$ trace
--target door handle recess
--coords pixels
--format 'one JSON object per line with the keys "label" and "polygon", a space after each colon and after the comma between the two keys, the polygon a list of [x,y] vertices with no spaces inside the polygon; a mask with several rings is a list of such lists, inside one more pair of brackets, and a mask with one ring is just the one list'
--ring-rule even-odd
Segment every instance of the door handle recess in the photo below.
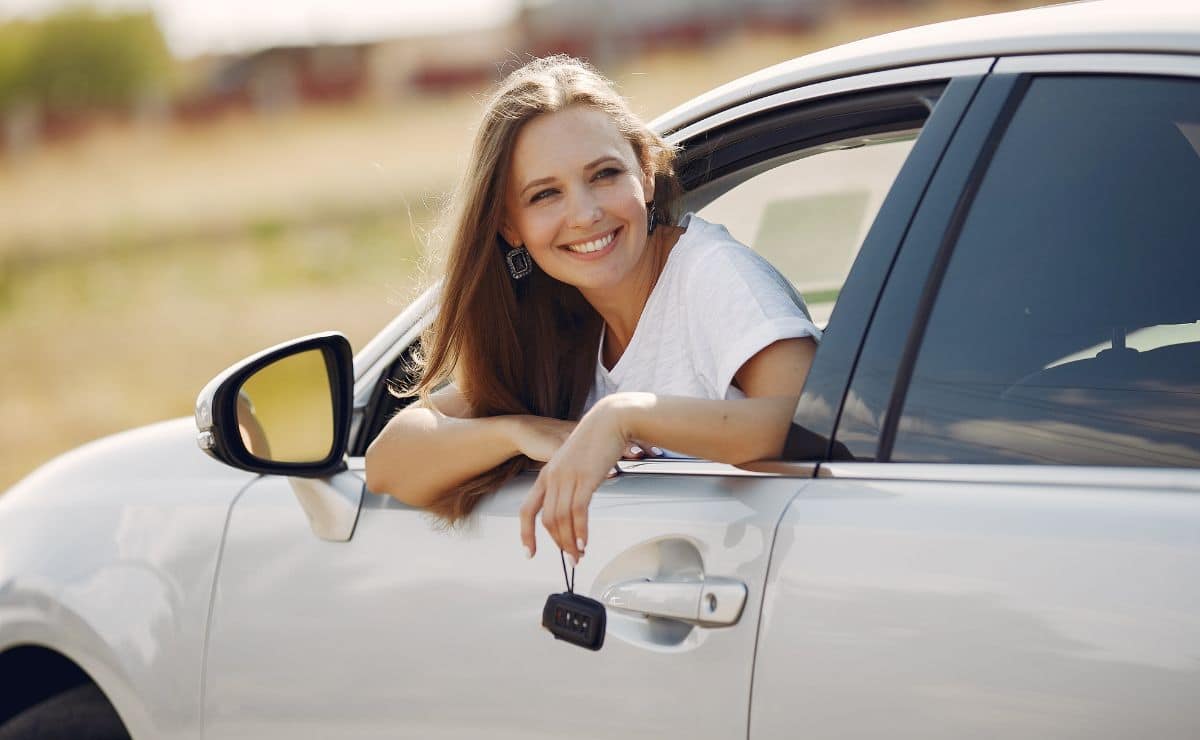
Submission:
{"label": "door handle recess", "polygon": [[745,584],[737,580],[724,578],[706,578],[701,581],[661,581],[642,579],[619,582],[607,588],[600,599],[607,607],[648,616],[677,620],[708,627],[729,626],[738,622],[748,594]]}

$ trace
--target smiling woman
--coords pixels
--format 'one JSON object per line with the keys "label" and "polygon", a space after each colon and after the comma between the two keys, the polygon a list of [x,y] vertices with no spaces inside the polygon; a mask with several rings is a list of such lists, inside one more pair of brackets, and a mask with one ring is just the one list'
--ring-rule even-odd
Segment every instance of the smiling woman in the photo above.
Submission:
{"label": "smiling woman", "polygon": [[618,459],[651,450],[733,463],[778,456],[820,334],[789,282],[724,229],[690,214],[677,220],[674,206],[681,189],[673,171],[674,151],[633,114],[608,81],[578,59],[554,57],[534,61],[510,75],[488,102],[450,219],[449,257],[437,317],[422,342],[421,379],[406,392],[421,399],[389,421],[367,452],[367,486],[455,522],[469,514],[482,496],[537,462],[545,463],[522,509],[522,539],[529,556],[535,551],[534,518],[538,512],[557,545],[577,560],[587,544],[587,509],[592,495]]}

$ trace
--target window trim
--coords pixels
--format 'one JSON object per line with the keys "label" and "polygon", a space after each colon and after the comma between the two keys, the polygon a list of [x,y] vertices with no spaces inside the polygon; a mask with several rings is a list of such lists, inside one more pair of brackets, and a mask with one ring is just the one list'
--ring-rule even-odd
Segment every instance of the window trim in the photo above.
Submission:
{"label": "window trim", "polygon": [[1096,53],[1028,55],[1003,57],[998,60],[993,71],[998,74],[1054,74],[1075,73],[1115,75],[1200,77],[1200,56],[1180,54]]}
{"label": "window trim", "polygon": [[811,101],[791,107],[772,110],[759,116],[742,118],[724,127],[710,130],[688,142],[676,163],[676,171],[684,186],[684,202],[698,190],[717,180],[778,157],[814,149],[850,139],[881,137],[912,130],[917,119],[923,124],[931,115],[926,103],[930,96],[943,94],[947,81],[935,80]]}
{"label": "window trim", "polygon": [[996,485],[1052,485],[1066,487],[1127,489],[1131,488],[1200,493],[1200,477],[1195,469],[1105,466],[1014,464],[875,462],[822,462],[815,477],[828,479],[939,482]]}
{"label": "window trim", "polygon": [[858,94],[881,88],[900,87],[916,84],[950,80],[954,78],[986,74],[995,60],[992,56],[898,68],[863,74],[804,85],[786,90],[721,111],[669,134],[666,138],[669,143],[676,145],[761,114],[823,99],[828,99],[847,94]]}
{"label": "window trim", "polygon": [[769,463],[751,463],[735,465],[700,459],[647,458],[642,460],[620,460],[616,465],[622,474],[650,475],[654,474],[729,477],[798,477],[811,478],[816,476],[817,462],[780,465]]}

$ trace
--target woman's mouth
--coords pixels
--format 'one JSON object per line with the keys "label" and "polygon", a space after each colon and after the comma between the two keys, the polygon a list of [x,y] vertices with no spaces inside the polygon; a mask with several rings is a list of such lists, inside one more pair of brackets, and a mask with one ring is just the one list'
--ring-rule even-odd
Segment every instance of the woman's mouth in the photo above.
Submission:
{"label": "woman's mouth", "polygon": [[577,255],[589,257],[598,257],[603,253],[608,251],[614,243],[621,227],[618,228],[604,235],[588,241],[569,245],[564,245],[563,248]]}

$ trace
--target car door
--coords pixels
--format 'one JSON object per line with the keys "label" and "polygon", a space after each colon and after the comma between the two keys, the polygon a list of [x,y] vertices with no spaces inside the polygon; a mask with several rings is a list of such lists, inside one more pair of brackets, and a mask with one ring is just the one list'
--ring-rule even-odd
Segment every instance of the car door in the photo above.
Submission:
{"label": "car door", "polygon": [[818,479],[794,497],[776,535],[756,661],[750,736],[860,737],[1189,738],[1200,734],[1200,590],[1200,310],[1197,196],[1200,192],[1200,57],[1163,55],[1047,55],[1000,59],[957,131],[904,241],[859,357],[834,435],[848,458],[821,464]]}
{"label": "car door", "polygon": [[[603,484],[591,504],[589,549],[577,572],[576,590],[609,604],[607,640],[598,654],[557,642],[539,626],[545,596],[564,590],[562,562],[543,533],[537,557],[526,562],[518,538],[517,512],[533,476],[522,476],[488,499],[464,528],[443,532],[422,513],[386,497],[366,496],[352,537],[341,543],[315,538],[285,479],[265,477],[246,489],[231,511],[213,603],[204,684],[206,738],[390,737],[665,737],[724,738],[745,736],[760,609],[776,525],[792,498],[811,484],[816,462],[826,455],[832,424],[828,400],[817,393],[803,407],[788,444],[806,459],[778,468],[766,463],[739,468],[700,460],[651,460],[622,463],[622,475]],[[990,60],[968,60],[822,83],[721,113],[673,133],[686,152],[683,166],[688,208],[729,222],[735,234],[763,252],[808,294],[817,320],[848,300],[841,285],[867,231],[872,259],[896,248],[917,199]],[[864,330],[848,320],[819,352],[808,385],[840,396],[846,377],[843,365]],[[367,438],[387,415],[381,372],[359,428]],[[879,285],[868,279],[845,287],[857,302],[873,304]],[[372,351],[372,367],[394,366],[404,341],[389,352]],[[362,458],[353,458],[340,483],[361,481]],[[840,214],[835,224],[812,216],[832,209]],[[836,260],[812,245],[837,243]]]}

